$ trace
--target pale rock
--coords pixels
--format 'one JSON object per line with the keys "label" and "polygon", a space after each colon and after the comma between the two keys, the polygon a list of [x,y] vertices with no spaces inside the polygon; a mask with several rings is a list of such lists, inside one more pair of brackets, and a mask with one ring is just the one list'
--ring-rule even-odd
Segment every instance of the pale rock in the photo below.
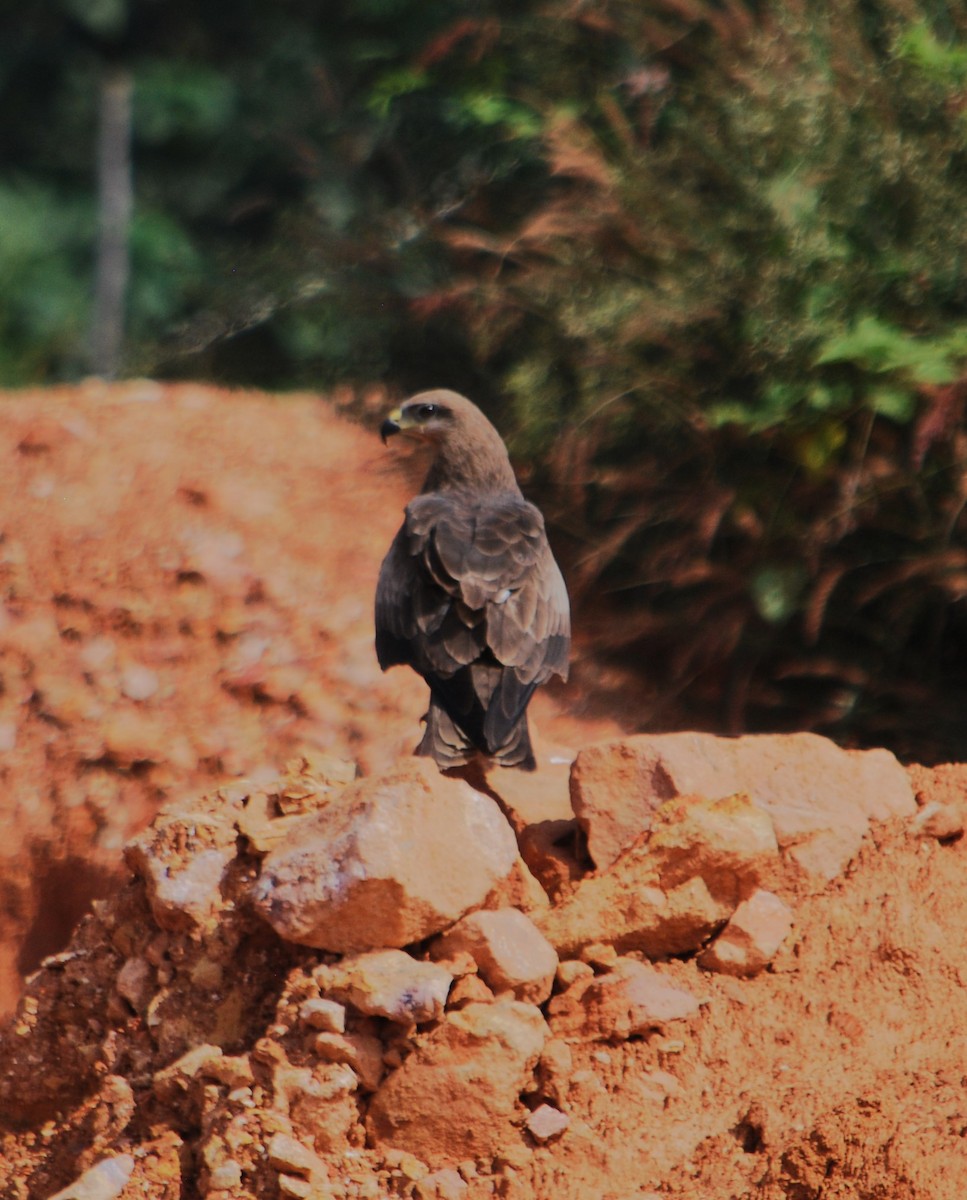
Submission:
{"label": "pale rock", "polygon": [[140,710],[130,709],[117,709],[108,713],[103,723],[101,731],[106,753],[121,766],[130,766],[137,762],[163,762],[170,759],[174,748],[170,732],[160,717]]}
{"label": "pale rock", "polygon": [[579,752],[571,768],[570,791],[573,811],[579,825],[586,836],[589,854],[596,867],[604,869],[611,865],[634,840],[650,828],[653,813],[662,803],[678,794],[673,783],[660,774],[658,754],[639,738],[634,737],[589,746]]}
{"label": "pale rock", "polygon": [[621,952],[641,950],[652,959],[696,950],[731,915],[732,905],[713,898],[702,878],[692,879],[666,895],[658,886],[644,883],[652,863],[642,864],[633,850],[606,874],[587,878],[566,901],[538,920],[537,925],[562,957],[580,954],[584,947],[610,937]]}
{"label": "pale rock", "polygon": [[326,1032],[341,1033],[345,1031],[346,1023],[346,1010],[344,1005],[336,1001],[321,997],[307,999],[300,1007],[299,1014],[300,1020],[315,1029]]}
{"label": "pale rock", "polygon": [[503,1000],[490,1004],[472,1004],[449,1014],[413,1051],[398,1070],[389,1075],[371,1100],[366,1124],[370,1143],[378,1148],[390,1146],[416,1154],[432,1166],[444,1166],[463,1159],[491,1155],[511,1140],[521,1113],[518,1096],[529,1082],[549,1031],[539,1008],[518,1001]]}
{"label": "pale rock", "polygon": [[607,867],[652,826],[657,808],[670,799],[695,793],[714,800],[745,791],[769,815],[782,850],[807,873],[829,879],[839,874],[858,849],[871,821],[914,814],[915,804],[909,778],[894,756],[886,750],[844,751],[829,740],[810,733],[723,738],[702,732],[636,736],[582,750],[572,768],[571,793],[575,812],[587,835],[590,853],[598,868]]}
{"label": "pale rock", "polygon": [[402,1024],[415,1024],[438,1019],[442,1014],[453,979],[452,975],[439,964],[419,961],[399,949],[371,951],[347,957],[333,966],[315,968],[314,978],[328,998],[350,1005],[363,1015],[383,1017]]}
{"label": "pale rock", "polygon": [[792,928],[793,912],[779,897],[759,888],[746,900],[739,904],[726,926],[715,940],[699,957],[700,966],[725,974],[740,976],[750,976],[758,973],[771,961]]}
{"label": "pale rock", "polygon": [[573,1060],[570,1047],[564,1039],[552,1036],[545,1044],[538,1065],[538,1077],[540,1085],[540,1094],[557,1105],[563,1104],[566,1098],[573,1069]]}
{"label": "pale rock", "polygon": [[241,1183],[242,1177],[241,1165],[233,1159],[226,1159],[209,1172],[208,1181],[208,1191],[214,1190],[235,1191]]}
{"label": "pale rock", "polygon": [[538,760],[538,769],[532,772],[515,772],[493,764],[485,768],[487,784],[493,794],[498,796],[516,831],[548,821],[567,820],[573,817],[569,792],[569,780],[572,752],[562,757],[560,761],[550,761],[542,752],[539,738],[534,735],[535,753]]}
{"label": "pale rock", "polygon": [[358,1078],[360,1087],[365,1091],[375,1091],[385,1074],[382,1043],[376,1036],[360,1033],[319,1032],[312,1041],[313,1052],[325,1062],[348,1064]]}
{"label": "pale rock", "polygon": [[155,695],[159,688],[159,681],[156,672],[150,668],[140,664],[131,664],[123,669],[120,674],[120,685],[122,693],[128,698],[136,702],[145,701]]}
{"label": "pale rock", "polygon": [[468,1194],[469,1186],[456,1169],[452,1168],[444,1168],[426,1175],[417,1183],[414,1194],[417,1200],[461,1200]]}
{"label": "pale rock", "polygon": [[72,1183],[49,1197],[49,1200],[113,1200],[120,1195],[126,1186],[135,1168],[135,1158],[129,1154],[121,1154],[102,1160],[86,1171]]}
{"label": "pale rock", "polygon": [[349,1147],[350,1132],[359,1119],[356,1097],[359,1080],[352,1068],[344,1063],[320,1064],[313,1068],[295,1067],[287,1063],[279,1063],[273,1073],[274,1105],[290,1117],[294,1131],[314,1143],[316,1151],[321,1154],[344,1153]]}
{"label": "pale rock", "polygon": [[577,1036],[599,1040],[624,1039],[664,1026],[667,1022],[688,1018],[699,1010],[701,1002],[689,992],[672,983],[654,968],[630,959],[621,959],[610,973],[587,980],[580,980],[569,989],[551,1000],[548,1011],[555,1037]]}
{"label": "pale rock", "polygon": [[161,928],[178,931],[188,926],[206,926],[222,906],[220,883],[225,869],[235,856],[232,850],[212,848],[200,851],[188,859],[183,869],[174,871],[162,861],[154,859],[146,860],[146,879],[149,903]]}
{"label": "pale rock", "polygon": [[556,983],[561,990],[565,989],[578,979],[584,977],[590,977],[594,974],[593,969],[589,963],[576,959],[566,959],[559,963],[556,973]]}
{"label": "pale rock", "polygon": [[254,1082],[254,1076],[249,1055],[223,1055],[202,1062],[198,1073],[204,1077],[213,1079],[231,1089],[250,1087]]}
{"label": "pale rock", "polygon": [[463,951],[472,955],[482,978],[497,996],[509,991],[518,1000],[539,1004],[550,996],[558,963],[557,953],[528,917],[515,907],[493,910],[480,910],[467,915],[439,938],[430,948],[434,957],[444,957]]}
{"label": "pale rock", "polygon": [[124,856],[128,865],[145,883],[148,902],[159,927],[170,932],[184,933],[211,928],[223,906],[221,887],[223,872],[236,855],[237,833],[230,819],[199,811],[189,816],[172,807],[161,811],[149,827],[125,845]]}
{"label": "pale rock", "polygon": [[698,876],[704,881],[710,893],[732,905],[771,867],[778,855],[778,843],[770,817],[757,806],[748,794],[738,793],[717,799],[708,799],[702,796],[683,796],[662,806],[657,812],[645,849],[648,859],[654,863],[659,887],[667,894]]}
{"label": "pale rock", "polygon": [[548,1104],[540,1104],[528,1117],[525,1123],[528,1130],[537,1142],[543,1143],[551,1140],[561,1135],[570,1126],[570,1118],[560,1110]]}
{"label": "pale rock", "polygon": [[739,794],[713,801],[697,796],[682,797],[656,808],[650,834],[630,847],[606,872],[585,878],[571,894],[548,913],[535,918],[538,926],[561,956],[584,956],[587,946],[603,941],[623,953],[635,950],[656,958],[697,950],[728,919],[742,896],[748,894],[778,859],[778,848],[769,816]]}
{"label": "pale rock", "polygon": [[316,1153],[294,1138],[284,1133],[276,1133],[267,1144],[267,1155],[271,1166],[282,1172],[310,1177],[320,1171],[325,1172],[325,1167]]}
{"label": "pale rock", "polygon": [[912,825],[918,835],[942,840],[953,839],[963,834],[965,827],[965,815],[963,806],[958,803],[945,803],[934,801],[924,805],[912,819]]}
{"label": "pale rock", "polygon": [[384,776],[360,780],[344,788],[337,803],[304,818],[264,861],[262,874],[252,891],[256,909],[287,940],[344,954],[384,947],[401,947],[433,935],[482,903],[499,881],[507,877],[518,858],[516,839],[495,802],[461,781],[445,778],[425,759],[411,759]]}
{"label": "pale rock", "polygon": [[581,946],[580,961],[593,969],[596,968],[606,970],[611,968],[618,958],[618,953],[613,944],[606,942],[594,942]]}
{"label": "pale rock", "polygon": [[280,1196],[291,1198],[291,1200],[312,1200],[313,1195],[321,1196],[320,1192],[315,1188],[309,1179],[299,1176],[282,1173],[277,1177]]}
{"label": "pale rock", "polygon": [[144,958],[133,957],[126,960],[119,970],[115,986],[119,995],[129,1003],[137,1013],[145,1009],[154,989],[155,979],[154,968]]}
{"label": "pale rock", "polygon": [[216,1045],[205,1043],[192,1048],[167,1066],[155,1072],[152,1078],[152,1086],[154,1093],[160,1100],[170,1103],[177,1103],[182,1099],[196,1075],[207,1072],[212,1063],[222,1058],[222,1049]]}
{"label": "pale rock", "polygon": [[448,997],[447,1006],[448,1010],[454,1010],[464,1007],[470,1003],[489,1003],[495,1000],[495,994],[479,975],[475,973],[463,976],[456,981]]}
{"label": "pale rock", "polygon": [[399,1174],[403,1179],[414,1182],[424,1178],[429,1174],[429,1168],[426,1163],[410,1152],[403,1150],[388,1148],[382,1152],[382,1165],[391,1172]]}

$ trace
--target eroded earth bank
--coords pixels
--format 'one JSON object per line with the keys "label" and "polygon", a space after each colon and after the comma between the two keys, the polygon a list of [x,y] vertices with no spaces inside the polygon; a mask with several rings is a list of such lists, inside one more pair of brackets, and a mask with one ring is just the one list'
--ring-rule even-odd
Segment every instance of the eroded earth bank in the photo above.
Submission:
{"label": "eroded earth bank", "polygon": [[467,783],[408,756],[424,697],[405,672],[380,676],[371,652],[370,597],[379,559],[397,523],[408,484],[388,471],[376,441],[311,396],[280,401],[144,383],[9,397],[0,446],[11,482],[0,513],[0,744],[5,1002],[11,1014],[0,1035],[0,1196],[22,1198],[244,1197],[601,1198],[650,1197],[962,1197],[967,1189],[965,888],[964,767],[903,768],[887,750],[850,754],[813,735],[724,739],[696,733],[624,736],[615,721],[583,719],[581,688],[538,699],[541,767],[533,778],[498,770]]}

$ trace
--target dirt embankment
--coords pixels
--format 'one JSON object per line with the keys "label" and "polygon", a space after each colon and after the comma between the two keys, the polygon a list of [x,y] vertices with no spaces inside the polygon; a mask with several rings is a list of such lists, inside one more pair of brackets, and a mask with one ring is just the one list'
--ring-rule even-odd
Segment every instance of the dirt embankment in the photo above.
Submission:
{"label": "dirt embankment", "polygon": [[[408,488],[375,440],[311,396],[279,400],[141,383],[7,397],[0,447],[11,483],[0,503],[0,746],[5,997],[12,1005],[23,968],[51,952],[0,1034],[0,1198],[253,1197],[575,1200],[639,1197],[956,1200],[965,1193],[966,1065],[964,766],[905,770],[885,751],[849,756],[818,737],[724,740],[693,734],[615,740],[616,725],[584,722],[540,696],[535,718],[545,737],[537,776],[500,772],[468,787],[408,758],[425,696],[406,671],[380,676],[372,654],[369,597]],[[108,895],[68,941],[70,927],[96,895]]]}
{"label": "dirt embankment", "polygon": [[[0,494],[0,850],[0,1013],[10,1010],[22,974],[62,945],[92,897],[106,894],[118,883],[120,847],[169,797],[189,796],[229,777],[270,778],[299,749],[325,750],[353,759],[365,772],[387,766],[415,743],[426,688],[407,670],[381,675],[373,654],[372,601],[378,568],[415,483],[375,434],[385,399],[373,396],[373,431],[349,423],[331,404],[311,395],[280,397],[140,381],[4,394],[0,439],[5,485]],[[545,695],[536,701],[537,722],[552,735],[569,739],[575,727]],[[589,725],[591,736],[617,726]]]}

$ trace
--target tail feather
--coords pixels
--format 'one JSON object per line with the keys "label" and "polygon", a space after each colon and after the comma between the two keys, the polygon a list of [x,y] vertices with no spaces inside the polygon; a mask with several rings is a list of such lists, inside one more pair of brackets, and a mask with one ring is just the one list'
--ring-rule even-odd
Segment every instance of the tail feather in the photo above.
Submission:
{"label": "tail feather", "polygon": [[486,755],[502,766],[531,771],[537,767],[530,739],[526,713],[524,713],[499,746],[492,749],[477,746],[455,722],[433,696],[424,719],[425,727],[423,738],[415,751],[415,755],[432,757],[439,767],[444,770],[463,765],[471,760],[478,752]]}

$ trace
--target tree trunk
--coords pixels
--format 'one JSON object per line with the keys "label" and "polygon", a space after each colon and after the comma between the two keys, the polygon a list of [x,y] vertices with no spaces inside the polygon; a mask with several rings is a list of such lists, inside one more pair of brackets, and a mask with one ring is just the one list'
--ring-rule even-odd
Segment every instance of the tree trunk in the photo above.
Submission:
{"label": "tree trunk", "polygon": [[125,304],[129,273],[129,234],[133,194],[130,146],[132,78],[128,69],[117,68],[107,71],[101,88],[97,162],[98,181],[99,237],[96,268],[96,283],[91,355],[93,371],[99,376],[109,379],[118,375],[124,346]]}

